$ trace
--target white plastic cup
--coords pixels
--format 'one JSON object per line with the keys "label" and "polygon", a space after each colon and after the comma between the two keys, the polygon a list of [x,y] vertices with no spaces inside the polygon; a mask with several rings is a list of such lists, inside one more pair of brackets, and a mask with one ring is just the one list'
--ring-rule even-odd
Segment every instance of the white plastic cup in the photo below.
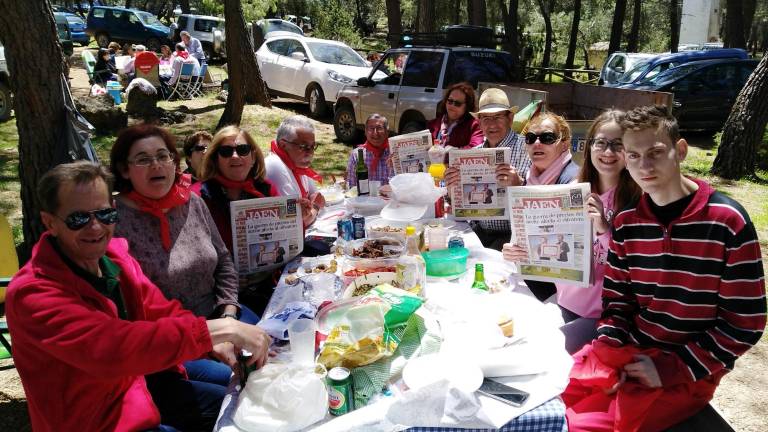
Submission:
{"label": "white plastic cup", "polygon": [[428,234],[428,243],[430,251],[443,249],[447,249],[447,245],[449,230],[443,227],[429,227]]}
{"label": "white plastic cup", "polygon": [[378,197],[379,195],[379,189],[381,185],[381,181],[369,181],[369,186],[370,196],[373,197]]}
{"label": "white plastic cup", "polygon": [[295,320],[288,325],[288,330],[292,360],[292,363],[303,365],[315,365],[315,338],[316,326],[314,320],[303,318]]}

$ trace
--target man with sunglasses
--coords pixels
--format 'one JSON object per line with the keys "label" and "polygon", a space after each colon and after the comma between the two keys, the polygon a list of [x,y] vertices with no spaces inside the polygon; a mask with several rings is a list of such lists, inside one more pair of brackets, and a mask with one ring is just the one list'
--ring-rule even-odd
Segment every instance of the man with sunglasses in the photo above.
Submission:
{"label": "man with sunglasses", "polygon": [[[159,290],[143,273],[139,264],[129,255],[126,240],[112,238],[118,217],[111,198],[111,176],[102,166],[83,161],[57,166],[43,176],[38,186],[42,222],[47,229],[33,249],[31,259],[12,279],[6,298],[9,329],[14,342],[14,359],[27,397],[32,429],[38,431],[81,430],[176,430],[162,426],[157,404],[176,404],[182,401],[152,401],[144,375],[167,370],[183,371],[178,364],[208,355],[214,344],[229,342],[255,353],[252,363],[260,368],[266,361],[270,338],[260,329],[232,319],[205,320],[182,308],[177,301],[168,301]],[[195,412],[184,412],[188,419],[196,423],[201,410],[218,412],[218,408],[192,385],[180,399],[188,398],[197,403]]]}
{"label": "man with sunglasses", "polygon": [[325,205],[325,198],[317,191],[317,183],[322,180],[320,175],[311,168],[314,153],[317,148],[314,125],[306,116],[295,115],[285,118],[278,128],[275,141],[271,142],[271,152],[265,159],[266,177],[274,186],[281,196],[292,195],[300,196],[299,203],[302,207],[305,228],[314,222],[319,212]]}
{"label": "man with sunglasses", "polygon": [[[516,186],[521,185],[531,165],[531,161],[527,153],[524,137],[513,130],[512,126],[517,106],[510,106],[507,95],[503,90],[496,88],[489,88],[483,92],[480,98],[478,111],[471,113],[479,122],[485,138],[483,144],[477,148],[486,148],[509,147],[511,151],[511,163],[496,165],[496,179],[499,187]],[[485,247],[501,250],[503,243],[509,239],[511,232],[509,221],[505,220],[497,221],[476,221],[471,224]],[[449,167],[445,173],[445,182],[447,187],[456,187],[459,183],[459,172],[457,168]]]}

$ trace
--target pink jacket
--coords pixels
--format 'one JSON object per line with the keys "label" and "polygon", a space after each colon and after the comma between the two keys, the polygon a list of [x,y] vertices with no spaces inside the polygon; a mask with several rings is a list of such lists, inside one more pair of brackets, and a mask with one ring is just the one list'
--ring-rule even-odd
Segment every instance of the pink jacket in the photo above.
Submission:
{"label": "pink jacket", "polygon": [[183,309],[177,301],[168,301],[156,286],[144,276],[139,265],[128,253],[127,242],[123,239],[112,239],[105,254],[120,268],[120,286],[130,321],[119,320],[115,304],[70,270],[49,242],[50,233],[45,233],[34,248],[31,259],[14,277],[7,293],[7,318],[13,343],[15,364],[21,378],[27,398],[32,428],[36,431],[134,431],[157,427],[161,418],[146,387],[144,375],[175,367],[182,362],[200,357],[213,349],[205,320]]}

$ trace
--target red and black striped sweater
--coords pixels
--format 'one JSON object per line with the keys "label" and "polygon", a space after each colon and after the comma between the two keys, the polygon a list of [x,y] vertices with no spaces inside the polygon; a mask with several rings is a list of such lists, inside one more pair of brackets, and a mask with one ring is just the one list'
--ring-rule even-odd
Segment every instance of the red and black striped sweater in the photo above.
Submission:
{"label": "red and black striped sweater", "polygon": [[616,215],[604,283],[603,296],[604,311],[598,329],[599,340],[615,345],[632,344],[659,348],[671,354],[654,360],[664,386],[697,380],[710,375],[720,376],[733,368],[736,359],[759,341],[766,323],[766,307],[765,288],[760,248],[754,227],[745,210],[735,201],[716,191],[703,181],[695,180],[699,187],[692,200],[681,216],[665,227],[658,222],[648,206],[648,194],[644,194],[635,206]]}

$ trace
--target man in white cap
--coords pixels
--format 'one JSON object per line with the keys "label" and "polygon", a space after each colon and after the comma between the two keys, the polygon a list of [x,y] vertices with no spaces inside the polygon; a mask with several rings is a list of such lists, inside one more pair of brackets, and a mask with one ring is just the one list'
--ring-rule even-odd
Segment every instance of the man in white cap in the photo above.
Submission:
{"label": "man in white cap", "polygon": [[[496,177],[499,187],[516,186],[522,185],[527,172],[531,165],[526,149],[524,137],[516,133],[512,128],[516,106],[511,106],[505,92],[497,88],[489,88],[483,92],[480,98],[478,111],[470,114],[479,120],[484,136],[484,143],[477,148],[486,148],[509,147],[511,151],[511,164],[496,165]],[[471,224],[485,247],[501,250],[503,244],[510,236],[511,232],[509,221],[505,220],[498,221],[476,221]],[[445,171],[445,182],[447,187],[454,187],[459,185],[459,173],[458,169],[450,167]]]}

